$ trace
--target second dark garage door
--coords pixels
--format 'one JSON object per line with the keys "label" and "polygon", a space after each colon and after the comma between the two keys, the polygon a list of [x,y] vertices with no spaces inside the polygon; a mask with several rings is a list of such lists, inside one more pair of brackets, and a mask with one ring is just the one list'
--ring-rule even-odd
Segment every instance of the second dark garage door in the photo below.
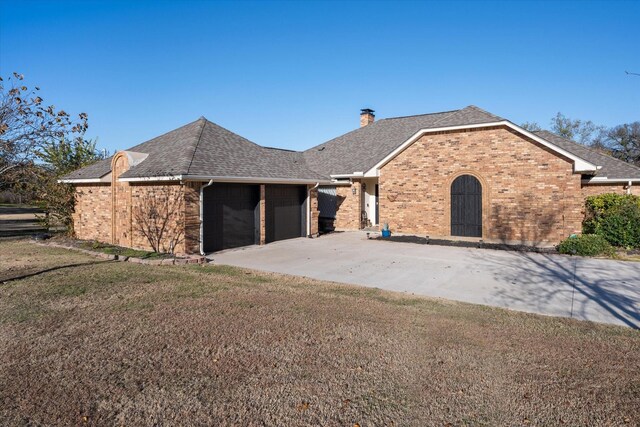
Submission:
{"label": "second dark garage door", "polygon": [[306,186],[282,185],[267,185],[265,189],[265,196],[266,202],[265,207],[266,243],[275,241],[306,236]]}
{"label": "second dark garage door", "polygon": [[203,214],[203,248],[205,252],[212,252],[220,250],[250,245],[259,243],[259,211],[260,189],[259,185],[228,184],[214,183],[213,185],[204,189]]}

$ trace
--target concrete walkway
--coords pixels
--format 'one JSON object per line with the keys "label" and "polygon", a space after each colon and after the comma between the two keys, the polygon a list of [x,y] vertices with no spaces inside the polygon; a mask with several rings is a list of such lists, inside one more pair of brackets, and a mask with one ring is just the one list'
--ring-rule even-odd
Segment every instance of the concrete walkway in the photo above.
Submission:
{"label": "concrete walkway", "polygon": [[529,253],[512,252],[483,249],[448,247],[370,240],[361,231],[330,234],[316,239],[295,239],[212,254],[209,258],[218,263],[254,269],[309,277],[317,279],[360,285],[395,291],[501,307],[522,311],[623,325],[640,329],[640,263]]}

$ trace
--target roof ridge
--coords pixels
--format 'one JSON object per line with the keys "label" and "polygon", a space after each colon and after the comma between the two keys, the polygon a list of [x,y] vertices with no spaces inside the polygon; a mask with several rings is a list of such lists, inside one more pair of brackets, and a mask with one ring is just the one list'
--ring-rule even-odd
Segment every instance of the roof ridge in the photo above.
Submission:
{"label": "roof ridge", "polygon": [[492,116],[497,117],[501,117],[494,114],[490,112],[489,111],[472,104],[471,104],[464,108],[471,108],[479,111]]}
{"label": "roof ridge", "polygon": [[201,118],[190,122],[171,130],[147,140],[140,143],[126,150],[118,150],[121,151],[130,151],[140,146],[150,142],[156,140],[169,134],[177,131],[193,124],[200,120],[201,120]]}
{"label": "roof ridge", "polygon": [[[608,158],[625,165],[631,167],[640,171],[640,167],[628,162],[622,160],[610,155],[602,153],[592,148],[567,138],[545,129],[541,129],[543,130],[532,132],[537,135],[538,133],[543,132],[549,133],[557,137],[580,147],[596,155]],[[602,166],[601,164],[597,166]]]}
{"label": "roof ridge", "polygon": [[300,151],[288,149],[275,147],[261,146],[263,149],[276,150],[288,152],[301,153]]}
{"label": "roof ridge", "polygon": [[227,132],[257,147],[264,148],[263,146],[233,131],[214,122],[207,120],[208,123],[220,129],[225,132]]}
{"label": "roof ridge", "polygon": [[191,160],[187,168],[187,174],[189,174],[192,165],[199,145],[202,138],[203,133],[207,123],[210,122],[203,116],[202,116],[197,120],[203,122],[199,134],[198,138],[194,147],[193,146],[193,151]]}
{"label": "roof ridge", "polygon": [[378,122],[386,120],[390,120],[408,118],[425,116],[432,115],[440,114],[453,113],[460,111],[460,109],[456,109],[458,110],[454,110],[435,112],[427,113],[412,115],[402,116],[390,117],[382,119],[381,118]]}
{"label": "roof ridge", "polygon": [[[454,110],[450,113],[452,114],[447,114],[447,115],[436,120],[432,125],[434,125],[446,119],[451,117],[460,112],[464,110],[464,108],[462,109]],[[464,107],[467,108],[469,107]]]}

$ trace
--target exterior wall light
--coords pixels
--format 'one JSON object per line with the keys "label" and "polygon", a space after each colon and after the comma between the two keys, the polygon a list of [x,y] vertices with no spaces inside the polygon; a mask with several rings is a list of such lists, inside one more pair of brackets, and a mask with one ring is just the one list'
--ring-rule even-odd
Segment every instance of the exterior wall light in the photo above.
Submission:
{"label": "exterior wall light", "polygon": [[357,190],[355,186],[353,186],[352,189],[352,194],[355,195],[357,194]]}

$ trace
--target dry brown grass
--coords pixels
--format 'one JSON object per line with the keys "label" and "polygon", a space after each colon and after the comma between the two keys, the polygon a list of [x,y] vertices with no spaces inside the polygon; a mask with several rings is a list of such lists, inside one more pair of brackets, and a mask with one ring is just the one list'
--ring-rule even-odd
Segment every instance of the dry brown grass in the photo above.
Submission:
{"label": "dry brown grass", "polygon": [[631,329],[512,312],[480,306],[404,296],[375,290],[218,266],[160,267],[101,261],[65,250],[39,247],[25,241],[1,242],[0,247],[0,281],[62,265],[88,264],[57,269],[0,285],[0,425],[11,425],[400,425],[637,425],[640,396],[640,335]]}

